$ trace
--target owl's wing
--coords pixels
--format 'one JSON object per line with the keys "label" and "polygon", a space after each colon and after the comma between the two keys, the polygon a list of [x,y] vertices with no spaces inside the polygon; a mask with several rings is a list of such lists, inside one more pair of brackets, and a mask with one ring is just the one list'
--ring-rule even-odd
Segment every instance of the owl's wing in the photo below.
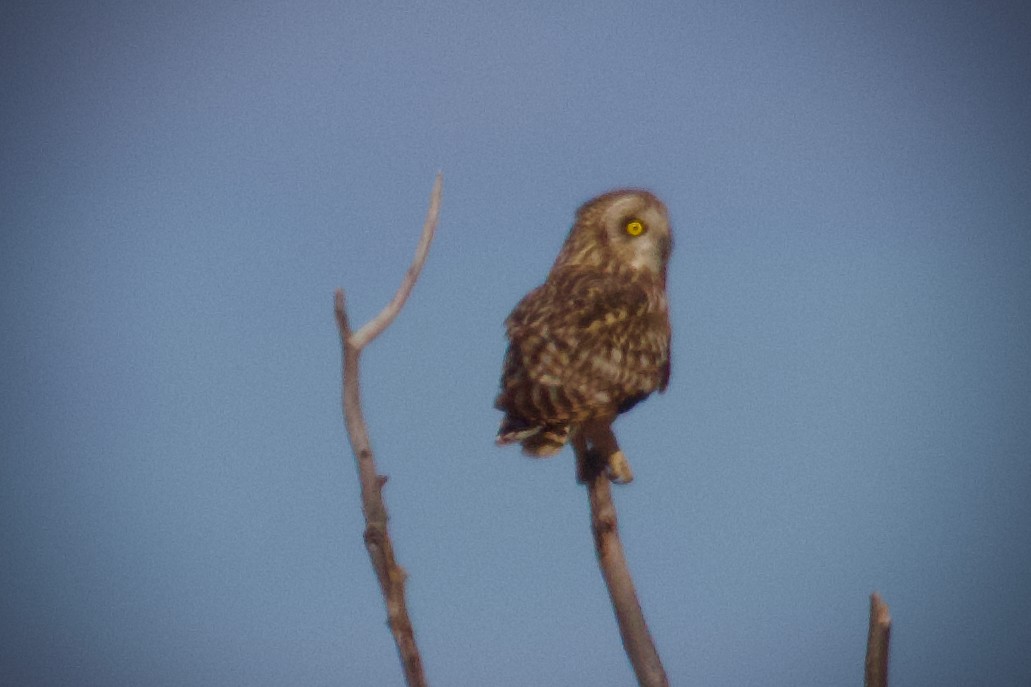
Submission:
{"label": "owl's wing", "polygon": [[635,280],[619,280],[610,275],[587,269],[568,269],[550,274],[549,280],[526,295],[507,318],[505,323],[510,339],[516,339],[528,334],[555,335],[564,338],[574,335],[578,339],[585,333],[592,333],[616,326],[632,317],[643,317],[649,306],[648,291]]}
{"label": "owl's wing", "polygon": [[595,270],[571,269],[552,273],[546,283],[526,296],[511,314],[506,323],[511,341],[510,354],[517,358],[529,382],[558,390],[578,408],[572,415],[590,415],[604,408],[624,412],[658,388],[664,388],[669,376],[669,325],[661,286],[632,277],[625,279]]}

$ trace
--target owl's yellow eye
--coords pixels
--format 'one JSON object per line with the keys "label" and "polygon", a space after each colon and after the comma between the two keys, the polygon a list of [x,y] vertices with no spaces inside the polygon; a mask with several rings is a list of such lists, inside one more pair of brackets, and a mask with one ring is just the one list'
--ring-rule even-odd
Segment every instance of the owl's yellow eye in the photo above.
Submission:
{"label": "owl's yellow eye", "polygon": [[626,233],[633,237],[640,236],[645,230],[645,226],[640,220],[630,220],[625,226]]}

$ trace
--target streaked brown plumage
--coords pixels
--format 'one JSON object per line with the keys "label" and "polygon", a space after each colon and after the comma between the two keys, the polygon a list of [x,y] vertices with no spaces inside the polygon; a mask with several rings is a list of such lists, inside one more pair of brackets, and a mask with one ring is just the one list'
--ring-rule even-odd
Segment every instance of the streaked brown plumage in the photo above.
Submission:
{"label": "streaked brown plumage", "polygon": [[582,432],[586,442],[608,460],[610,478],[624,483],[633,477],[610,428],[613,420],[656,390],[665,391],[670,375],[670,330],[665,284],[672,239],[666,208],[658,198],[645,190],[628,189],[609,192],[584,204],[577,212],[575,222],[545,282],[522,299],[505,322],[510,343],[504,361],[500,392],[494,405],[505,414],[496,440],[500,444],[519,442],[527,455],[543,457],[556,454],[575,432]]}

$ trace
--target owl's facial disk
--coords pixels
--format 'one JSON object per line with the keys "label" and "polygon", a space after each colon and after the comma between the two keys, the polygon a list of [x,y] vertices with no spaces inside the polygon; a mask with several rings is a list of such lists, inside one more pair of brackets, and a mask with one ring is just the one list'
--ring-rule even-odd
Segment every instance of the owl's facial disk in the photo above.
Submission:
{"label": "owl's facial disk", "polygon": [[612,247],[624,263],[637,270],[646,270],[657,275],[663,274],[673,244],[668,217],[663,207],[647,201],[639,195],[628,195],[613,202],[606,211],[603,220]]}

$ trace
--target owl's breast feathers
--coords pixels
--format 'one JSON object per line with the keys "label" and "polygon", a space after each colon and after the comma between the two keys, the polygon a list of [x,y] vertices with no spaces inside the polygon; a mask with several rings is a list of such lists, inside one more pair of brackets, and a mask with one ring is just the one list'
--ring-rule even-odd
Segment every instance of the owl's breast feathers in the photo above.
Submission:
{"label": "owl's breast feathers", "polygon": [[[656,390],[665,391],[670,376],[670,329],[664,285],[655,277],[630,270],[619,270],[614,273],[573,267],[552,271],[546,283],[529,293],[505,320],[510,342],[504,364],[500,390],[494,406],[506,413],[498,437],[500,443],[522,441],[527,451],[541,456],[558,450],[565,441],[570,425],[597,418],[611,418],[628,410]],[[542,448],[531,443],[535,440],[546,444]]]}

